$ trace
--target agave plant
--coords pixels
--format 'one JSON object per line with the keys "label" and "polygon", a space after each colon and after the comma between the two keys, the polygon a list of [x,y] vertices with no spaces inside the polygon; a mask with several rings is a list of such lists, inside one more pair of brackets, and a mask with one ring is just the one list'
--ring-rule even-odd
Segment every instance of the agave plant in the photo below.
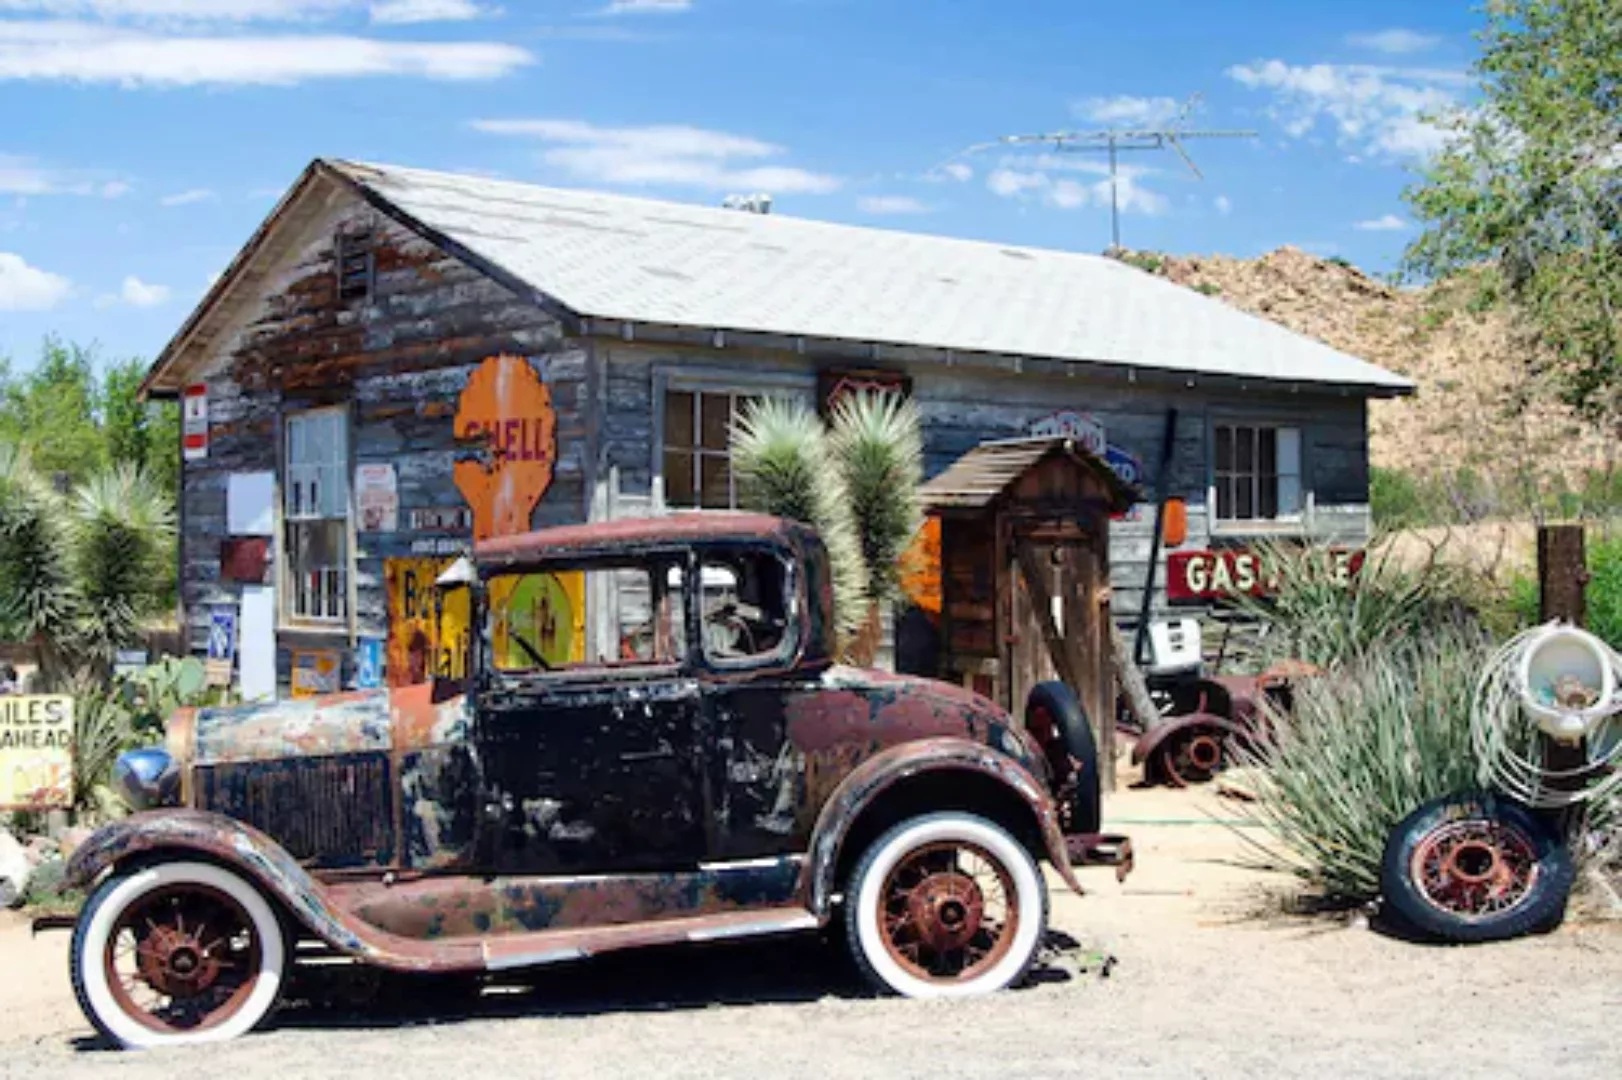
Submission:
{"label": "agave plant", "polygon": [[922,480],[922,445],[918,413],[910,401],[896,394],[862,392],[843,396],[833,410],[830,444],[844,479],[861,542],[862,554],[866,567],[865,598],[870,605],[892,600],[897,593],[899,576],[898,563],[923,521],[917,493]]}
{"label": "agave plant", "polygon": [[128,466],[118,466],[90,476],[74,493],[68,509],[73,572],[82,601],[77,643],[87,661],[108,672],[118,648],[138,638],[140,618],[151,609],[156,584],[164,573],[163,559],[174,537],[174,514],[168,497],[146,473]]}
{"label": "agave plant", "polygon": [[50,681],[62,670],[72,643],[66,635],[79,621],[79,595],[72,577],[66,521],[58,496],[35,470],[26,448],[0,443],[0,638],[33,646],[40,669]]}
{"label": "agave plant", "polygon": [[821,421],[801,403],[763,397],[744,406],[731,435],[732,461],[739,484],[740,501],[745,507],[810,524],[819,530],[829,554],[836,615],[842,634],[855,629],[861,613],[866,570],[841,471],[835,465]]}

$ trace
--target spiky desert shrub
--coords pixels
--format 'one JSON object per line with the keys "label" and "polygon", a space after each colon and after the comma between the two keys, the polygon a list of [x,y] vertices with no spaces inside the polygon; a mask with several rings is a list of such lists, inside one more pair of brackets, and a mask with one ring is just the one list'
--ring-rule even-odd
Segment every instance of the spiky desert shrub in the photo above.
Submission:
{"label": "spiky desert shrub", "polygon": [[1405,639],[1391,638],[1381,648],[1361,650],[1355,659],[1326,674],[1300,681],[1290,717],[1271,717],[1273,732],[1253,746],[1236,748],[1237,764],[1255,768],[1254,801],[1239,804],[1238,816],[1258,828],[1241,831],[1262,866],[1294,874],[1329,901],[1364,902],[1378,895],[1380,859],[1392,827],[1425,801],[1476,786],[1479,762],[1470,735],[1470,714],[1476,683],[1492,648],[1485,637],[1458,626]]}
{"label": "spiky desert shrub", "polygon": [[916,405],[897,394],[862,392],[845,395],[834,407],[829,440],[847,492],[866,570],[865,597],[870,606],[893,599],[898,589],[900,558],[923,523],[917,492],[922,481],[922,442]]}

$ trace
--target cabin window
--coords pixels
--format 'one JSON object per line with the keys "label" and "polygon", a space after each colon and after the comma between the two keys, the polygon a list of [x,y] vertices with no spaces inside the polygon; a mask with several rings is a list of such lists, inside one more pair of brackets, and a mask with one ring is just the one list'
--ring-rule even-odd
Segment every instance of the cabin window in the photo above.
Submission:
{"label": "cabin window", "polygon": [[581,570],[581,594],[589,599],[590,612],[584,649],[575,647],[568,601],[559,588],[550,600],[545,589],[524,590],[522,579],[501,575],[490,579],[492,661],[497,670],[508,673],[579,675],[622,667],[670,666],[680,663],[686,654],[683,577],[680,566],[602,566]]}
{"label": "cabin window", "polygon": [[372,230],[364,230],[338,233],[335,244],[336,293],[340,303],[366,302],[371,299],[375,278],[375,259]]}
{"label": "cabin window", "polygon": [[702,628],[705,657],[724,665],[773,659],[784,649],[790,623],[789,591],[791,584],[787,565],[774,554],[761,552],[726,557],[707,556],[701,566]]}
{"label": "cabin window", "polygon": [[1300,428],[1249,424],[1217,424],[1214,428],[1214,489],[1215,515],[1218,522],[1271,521],[1299,516],[1302,501]]}
{"label": "cabin window", "polygon": [[664,496],[667,506],[684,509],[736,509],[738,493],[730,456],[730,434],[732,425],[754,395],[722,391],[670,389],[664,398],[663,455]]}
{"label": "cabin window", "polygon": [[324,408],[286,416],[286,464],[283,512],[286,531],[287,611],[296,621],[341,622],[348,617],[349,516],[348,411],[342,408]]}

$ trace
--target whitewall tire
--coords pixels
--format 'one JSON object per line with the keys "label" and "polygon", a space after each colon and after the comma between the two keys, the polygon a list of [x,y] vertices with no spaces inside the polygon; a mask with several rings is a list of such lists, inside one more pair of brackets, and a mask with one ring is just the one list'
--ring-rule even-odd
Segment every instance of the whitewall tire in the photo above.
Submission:
{"label": "whitewall tire", "polygon": [[859,861],[845,894],[845,919],[849,942],[859,967],[877,988],[912,998],[965,997],[995,992],[1019,981],[1033,962],[1046,935],[1047,891],[1039,866],[1028,850],[1003,828],[985,818],[961,812],[942,812],[904,820],[875,841]]}
{"label": "whitewall tire", "polygon": [[210,863],[179,861],[154,864],[107,878],[89,898],[77,922],[71,948],[70,967],[75,993],[87,1018],[105,1038],[124,1048],[141,1049],[224,1041],[246,1034],[265,1018],[277,1002],[287,962],[286,942],[276,913],[258,889],[237,874]]}

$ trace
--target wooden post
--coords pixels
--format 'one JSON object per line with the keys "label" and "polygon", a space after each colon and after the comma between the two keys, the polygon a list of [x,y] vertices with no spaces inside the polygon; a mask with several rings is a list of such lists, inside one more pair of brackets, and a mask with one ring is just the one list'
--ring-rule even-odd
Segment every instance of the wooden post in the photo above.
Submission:
{"label": "wooden post", "polygon": [[1586,623],[1586,604],[1585,591],[1589,576],[1586,567],[1584,532],[1582,525],[1539,526],[1537,537],[1537,559],[1540,594],[1540,621],[1559,619],[1579,627]]}
{"label": "wooden post", "polygon": [[[1540,595],[1540,621],[1559,619],[1575,626],[1584,626],[1586,619],[1586,586],[1589,576],[1586,566],[1584,530],[1581,525],[1539,526],[1537,537],[1537,567]],[[1554,772],[1570,772],[1583,768],[1588,762],[1586,742],[1563,743],[1542,735],[1540,739],[1544,769]],[[1585,815],[1580,804],[1559,815],[1561,824],[1567,831],[1580,828]],[[1571,786],[1572,780],[1550,784],[1555,788]]]}

